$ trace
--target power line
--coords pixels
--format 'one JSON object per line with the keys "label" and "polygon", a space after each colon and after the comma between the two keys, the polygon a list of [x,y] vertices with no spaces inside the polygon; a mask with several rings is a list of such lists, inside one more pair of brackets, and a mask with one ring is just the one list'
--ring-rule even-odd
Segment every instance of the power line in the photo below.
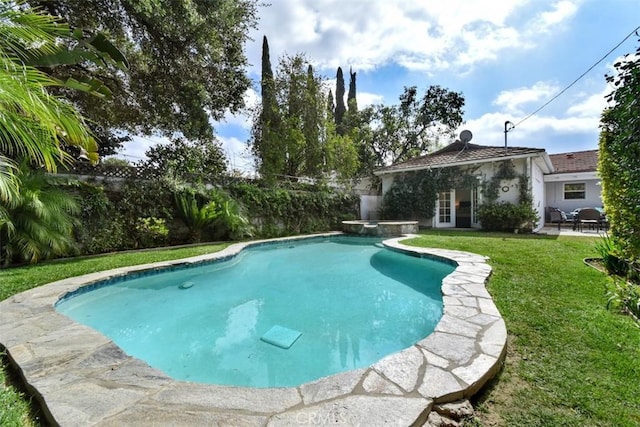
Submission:
{"label": "power line", "polygon": [[604,60],[613,52],[619,47],[630,37],[634,34],[638,35],[638,30],[640,30],[640,25],[633,30],[622,40],[615,46],[611,49],[595,63],[577,78],[562,90],[541,106],[511,127],[510,131],[540,111],[552,102],[559,97],[587,74]]}

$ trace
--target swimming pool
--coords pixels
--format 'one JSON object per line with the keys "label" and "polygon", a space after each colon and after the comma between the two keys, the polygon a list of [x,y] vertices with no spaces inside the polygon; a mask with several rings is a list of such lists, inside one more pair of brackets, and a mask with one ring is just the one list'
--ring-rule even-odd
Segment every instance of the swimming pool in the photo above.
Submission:
{"label": "swimming pool", "polygon": [[55,307],[58,311],[105,334],[127,353],[144,361],[175,379],[205,383],[257,387],[281,387],[294,386],[336,373],[369,366],[389,354],[411,346],[431,333],[442,316],[441,280],[455,269],[452,264],[408,255],[381,247],[377,239],[340,236],[294,242],[274,243],[245,249],[233,258],[197,266],[122,278],[94,285],[89,292],[81,290],[62,299]]}
{"label": "swimming pool", "polygon": [[[460,251],[408,246],[396,238],[383,241],[383,246],[418,256],[446,260],[455,264],[457,269],[442,281],[444,314],[434,331],[416,344],[386,357],[368,367],[335,374],[297,387],[279,388],[255,388],[217,385],[174,380],[140,360],[125,353],[108,338],[94,329],[80,324],[54,309],[63,296],[78,293],[110,280],[119,281],[123,275],[138,276],[187,265],[196,265],[213,260],[230,259],[250,247],[270,242],[259,241],[236,243],[221,251],[185,259],[119,268],[64,279],[31,289],[0,302],[0,344],[35,398],[42,406],[45,417],[52,425],[183,425],[288,425],[315,420],[340,420],[349,425],[422,425],[437,402],[450,402],[472,396],[497,373],[505,356],[507,336],[506,325],[485,287],[492,270],[485,256]],[[336,236],[340,233],[327,233],[322,235],[291,237],[275,240],[282,241]]]}

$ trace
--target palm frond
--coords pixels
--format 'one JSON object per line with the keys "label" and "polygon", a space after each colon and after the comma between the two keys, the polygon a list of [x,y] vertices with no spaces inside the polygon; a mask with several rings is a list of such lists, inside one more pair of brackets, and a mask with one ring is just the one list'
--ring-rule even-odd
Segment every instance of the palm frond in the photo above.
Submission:
{"label": "palm frond", "polygon": [[55,53],[60,48],[57,44],[59,37],[69,36],[70,32],[69,26],[62,22],[58,18],[42,13],[37,9],[27,7],[25,1],[13,1],[1,0],[0,5],[0,51],[4,55],[8,55],[16,58],[23,63],[28,63],[34,57]]}
{"label": "palm frond", "polygon": [[18,259],[24,261],[33,262],[53,256],[67,253],[74,247],[73,228],[76,223],[75,215],[79,210],[79,206],[73,197],[50,184],[43,172],[33,172],[24,167],[19,170],[18,176],[21,181],[18,194],[13,200],[12,205],[0,205],[0,230],[6,238],[3,249],[6,263]]}
{"label": "palm frond", "polygon": [[18,193],[19,180],[16,174],[17,170],[17,166],[7,157],[0,155],[0,206],[3,204],[9,204],[15,198]]}

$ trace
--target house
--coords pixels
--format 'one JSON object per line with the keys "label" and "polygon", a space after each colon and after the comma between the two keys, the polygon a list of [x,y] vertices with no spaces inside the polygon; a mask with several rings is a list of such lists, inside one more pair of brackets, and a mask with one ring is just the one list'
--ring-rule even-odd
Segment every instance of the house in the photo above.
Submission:
{"label": "house", "polygon": [[[474,178],[438,194],[433,218],[420,218],[420,225],[437,228],[481,228],[476,210],[487,198],[481,189],[489,183],[497,186],[497,201],[519,203],[521,182],[526,182],[536,211],[540,219],[536,231],[544,226],[545,216],[545,208],[551,206],[567,210],[588,206],[601,206],[600,190],[596,176],[597,150],[586,152],[548,155],[544,149],[520,147],[484,146],[461,141],[455,142],[433,153],[379,169],[374,173],[381,179],[383,195],[390,189],[398,175],[403,173],[456,167],[456,173],[470,175]],[[505,167],[511,171],[505,174]]]}
{"label": "house", "polygon": [[566,212],[571,212],[577,208],[588,207],[603,207],[601,192],[600,180],[597,175],[598,149],[585,151],[548,155],[554,167],[553,172],[544,176],[546,200],[546,206],[555,207]]}

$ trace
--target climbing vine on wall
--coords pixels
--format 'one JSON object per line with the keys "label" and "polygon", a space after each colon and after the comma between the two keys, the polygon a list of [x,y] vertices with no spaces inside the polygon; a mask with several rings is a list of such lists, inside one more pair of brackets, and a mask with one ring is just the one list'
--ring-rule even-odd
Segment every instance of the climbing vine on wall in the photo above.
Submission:
{"label": "climbing vine on wall", "polygon": [[386,219],[413,219],[432,218],[439,192],[446,191],[452,188],[471,188],[479,183],[474,173],[479,167],[465,168],[452,167],[448,168],[431,169],[409,172],[396,176],[391,187],[384,195],[381,208],[381,218]]}
{"label": "climbing vine on wall", "polygon": [[[483,202],[478,209],[478,217],[483,229],[491,231],[510,231],[517,230],[530,231],[537,225],[538,217],[537,213],[533,208],[533,202],[529,182],[529,177],[525,174],[518,174],[515,170],[515,166],[512,160],[506,160],[499,163],[496,172],[493,177],[481,183]],[[500,186],[503,180],[512,180],[518,178],[519,198],[517,205],[507,202],[498,202]]]}

